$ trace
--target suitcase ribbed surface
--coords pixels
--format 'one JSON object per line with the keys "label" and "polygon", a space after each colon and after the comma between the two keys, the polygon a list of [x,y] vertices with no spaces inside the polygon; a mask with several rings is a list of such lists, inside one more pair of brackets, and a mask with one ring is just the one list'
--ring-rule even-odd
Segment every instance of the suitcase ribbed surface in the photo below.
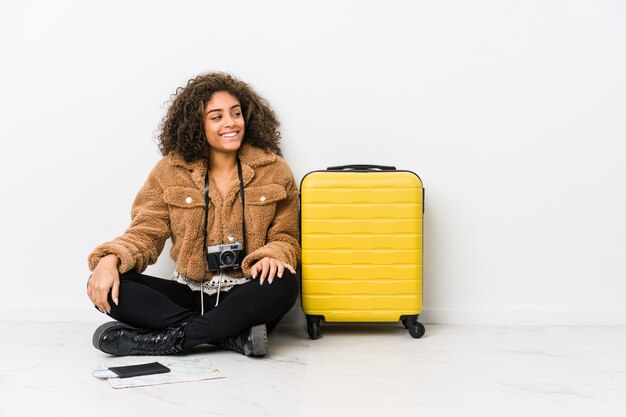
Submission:
{"label": "suitcase ribbed surface", "polygon": [[422,232],[423,190],[421,181],[415,174],[405,171],[344,172],[320,171],[308,174],[303,180],[301,186],[302,286],[302,305],[306,315],[323,315],[326,321],[355,322],[398,321],[401,315],[420,314],[422,306]]}

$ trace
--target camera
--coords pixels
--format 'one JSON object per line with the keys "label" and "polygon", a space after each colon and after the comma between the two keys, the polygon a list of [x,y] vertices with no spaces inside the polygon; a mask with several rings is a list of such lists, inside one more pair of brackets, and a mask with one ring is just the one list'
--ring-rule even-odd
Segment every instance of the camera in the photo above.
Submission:
{"label": "camera", "polygon": [[228,268],[239,268],[244,254],[243,251],[243,245],[238,242],[231,244],[225,244],[210,246],[207,247],[207,259],[210,272],[216,272]]}

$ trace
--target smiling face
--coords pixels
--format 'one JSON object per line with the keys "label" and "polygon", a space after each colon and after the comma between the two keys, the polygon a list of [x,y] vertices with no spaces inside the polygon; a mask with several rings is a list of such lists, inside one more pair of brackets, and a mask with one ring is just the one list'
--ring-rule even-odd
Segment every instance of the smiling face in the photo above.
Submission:
{"label": "smiling face", "polygon": [[218,91],[213,94],[210,100],[206,105],[204,111],[204,131],[208,142],[214,154],[231,154],[236,153],[242,143],[245,131],[245,124],[240,103],[237,99],[228,92]]}

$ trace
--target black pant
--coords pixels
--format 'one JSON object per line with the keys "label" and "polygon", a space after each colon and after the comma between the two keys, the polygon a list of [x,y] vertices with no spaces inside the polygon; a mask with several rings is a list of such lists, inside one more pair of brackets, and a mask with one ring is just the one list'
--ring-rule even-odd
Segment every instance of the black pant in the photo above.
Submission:
{"label": "black pant", "polygon": [[276,277],[271,285],[266,280],[262,286],[257,279],[220,293],[219,305],[215,306],[217,294],[209,295],[203,293],[205,313],[201,316],[201,307],[200,292],[191,290],[188,286],[175,281],[161,279],[131,271],[120,275],[119,305],[114,304],[109,293],[109,302],[111,309],[109,316],[130,326],[147,329],[165,329],[169,327],[176,327],[186,323],[183,345],[184,349],[229,336],[234,336],[255,325],[265,323],[270,332],[294,304],[299,292],[298,278],[285,269],[282,278]]}

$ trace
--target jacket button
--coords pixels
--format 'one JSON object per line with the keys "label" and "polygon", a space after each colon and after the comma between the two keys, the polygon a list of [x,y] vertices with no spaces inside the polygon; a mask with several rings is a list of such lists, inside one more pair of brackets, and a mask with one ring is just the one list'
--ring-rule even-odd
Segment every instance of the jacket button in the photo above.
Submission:
{"label": "jacket button", "polygon": [[185,200],[187,204],[189,204],[193,201],[191,197],[187,197]]}
{"label": "jacket button", "polygon": [[231,242],[233,242],[235,239],[235,237],[231,235],[230,235],[226,238]]}
{"label": "jacket button", "polygon": [[267,199],[266,198],[265,196],[261,196],[260,199],[261,202],[263,202]]}

